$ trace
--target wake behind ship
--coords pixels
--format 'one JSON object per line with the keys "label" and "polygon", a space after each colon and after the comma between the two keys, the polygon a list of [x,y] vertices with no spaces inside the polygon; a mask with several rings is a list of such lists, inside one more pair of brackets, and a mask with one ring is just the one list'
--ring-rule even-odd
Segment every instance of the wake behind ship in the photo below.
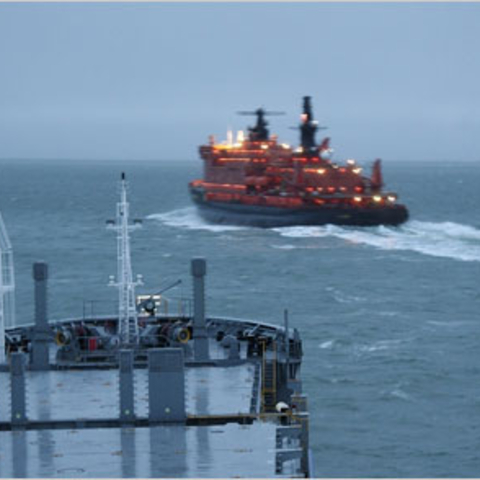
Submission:
{"label": "wake behind ship", "polygon": [[362,174],[362,168],[353,160],[348,160],[344,166],[331,161],[333,151],[328,136],[318,146],[315,139],[316,132],[321,128],[313,118],[310,97],[304,97],[300,127],[300,146],[294,150],[290,145],[279,143],[276,135],[270,135],[265,116],[281,112],[267,112],[261,108],[253,112],[239,112],[243,114],[254,114],[257,118],[256,126],[250,127],[247,139],[240,131],[234,144],[232,134],[226,143],[218,144],[211,136],[209,144],[200,146],[200,155],[204,163],[204,178],[192,181],[189,186],[192,199],[197,206],[202,217],[211,222],[218,223],[269,227],[331,224],[365,226],[386,225],[398,225],[408,220],[408,211],[404,205],[397,203],[397,194],[383,190],[384,186],[380,159],[375,160],[370,178]]}

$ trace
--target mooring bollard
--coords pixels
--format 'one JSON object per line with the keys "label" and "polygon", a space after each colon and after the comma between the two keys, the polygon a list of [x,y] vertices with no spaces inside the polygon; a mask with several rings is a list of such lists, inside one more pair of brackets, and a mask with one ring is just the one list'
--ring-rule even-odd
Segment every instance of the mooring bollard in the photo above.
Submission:
{"label": "mooring bollard", "polygon": [[222,347],[228,348],[229,353],[228,354],[228,359],[234,361],[239,360],[240,358],[240,346],[239,342],[235,336],[231,335],[226,335],[221,342]]}
{"label": "mooring bollard", "polygon": [[23,353],[17,352],[11,354],[10,377],[11,381],[11,420],[12,426],[22,426],[27,422],[26,413],[26,400],[25,377],[25,358]]}
{"label": "mooring bollard", "polygon": [[43,262],[38,262],[33,265],[33,276],[35,283],[35,324],[32,344],[31,361],[31,369],[39,371],[49,370],[49,351],[50,331],[48,323],[47,308],[47,291],[48,265]]}
{"label": "mooring bollard", "polygon": [[205,287],[206,261],[202,258],[196,258],[191,261],[191,271],[193,278],[194,308],[193,329],[194,351],[194,357],[196,361],[208,361],[209,357],[209,350],[208,339],[206,329],[205,306]]}
{"label": "mooring bollard", "polygon": [[163,348],[159,349],[151,349],[148,353],[148,365],[149,419],[152,422],[184,422],[186,418],[185,405],[185,379],[183,350],[178,348]]}
{"label": "mooring bollard", "polygon": [[123,422],[130,422],[135,419],[134,402],[134,356],[132,350],[121,350],[119,353],[119,380],[120,402],[120,420]]}

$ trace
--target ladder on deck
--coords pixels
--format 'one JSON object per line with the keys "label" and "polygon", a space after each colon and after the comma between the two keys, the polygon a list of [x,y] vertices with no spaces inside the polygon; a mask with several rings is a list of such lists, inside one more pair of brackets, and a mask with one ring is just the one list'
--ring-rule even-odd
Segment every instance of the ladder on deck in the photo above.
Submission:
{"label": "ladder on deck", "polygon": [[272,342],[271,356],[268,358],[266,341],[262,341],[262,393],[261,400],[262,398],[261,409],[262,413],[272,412],[275,408],[277,395],[277,347],[276,342]]}

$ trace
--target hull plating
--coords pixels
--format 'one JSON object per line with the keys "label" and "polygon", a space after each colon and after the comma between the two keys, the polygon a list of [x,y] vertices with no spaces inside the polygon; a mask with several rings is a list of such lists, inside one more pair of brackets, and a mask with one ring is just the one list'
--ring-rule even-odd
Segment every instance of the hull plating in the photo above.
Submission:
{"label": "hull plating", "polygon": [[231,203],[207,202],[200,200],[197,196],[192,195],[193,200],[197,205],[200,215],[207,221],[216,223],[238,225],[244,225],[267,228],[300,225],[322,225],[329,224],[357,226],[398,225],[408,220],[408,211],[402,204],[389,207],[363,208],[335,207],[331,208],[319,207],[292,209],[269,207],[264,207]]}

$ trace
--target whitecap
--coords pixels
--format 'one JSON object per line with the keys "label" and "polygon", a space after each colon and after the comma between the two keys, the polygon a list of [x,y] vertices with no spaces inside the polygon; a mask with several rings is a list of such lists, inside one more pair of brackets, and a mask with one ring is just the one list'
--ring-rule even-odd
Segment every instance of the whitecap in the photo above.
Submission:
{"label": "whitecap", "polygon": [[402,315],[401,312],[397,311],[381,311],[377,312],[377,315],[381,317],[397,317]]}
{"label": "whitecap", "polygon": [[343,292],[333,287],[326,287],[326,290],[331,293],[334,299],[337,303],[348,304],[353,303],[360,302],[365,300],[365,297],[358,296],[351,294]]}
{"label": "whitecap", "polygon": [[337,231],[342,228],[332,225],[327,225],[323,226],[303,226],[283,227],[273,228],[272,230],[276,232],[285,237],[296,238],[306,238],[323,237],[334,236]]}
{"label": "whitecap", "polygon": [[187,208],[178,209],[163,213],[157,213],[146,216],[147,220],[154,220],[159,221],[165,225],[173,227],[182,228],[190,230],[204,230],[212,232],[222,232],[244,230],[246,227],[226,225],[214,225],[208,223],[200,217],[195,207],[185,207]]}
{"label": "whitecap", "polygon": [[431,320],[426,322],[428,324],[441,327],[443,327],[458,328],[466,325],[470,325],[471,323],[472,322],[464,321],[439,321]]}
{"label": "whitecap", "polygon": [[389,348],[387,345],[378,344],[374,345],[376,344],[372,345],[363,345],[359,347],[358,348],[359,351],[369,353],[378,351],[390,349]]}
{"label": "whitecap", "polygon": [[300,247],[293,245],[289,244],[281,245],[272,244],[274,245],[271,245],[271,248],[283,250],[291,250],[300,248]]}
{"label": "whitecap", "polygon": [[480,241],[480,230],[472,226],[451,222],[427,222],[413,221],[408,223],[413,230],[422,231],[432,234],[444,235],[452,238],[459,239],[476,240]]}
{"label": "whitecap", "polygon": [[390,394],[393,397],[408,401],[412,400],[411,396],[402,390],[398,388],[391,391]]}
{"label": "whitecap", "polygon": [[413,220],[399,227],[343,227],[330,225],[315,227],[286,227],[273,229],[282,236],[290,238],[312,238],[335,237],[352,244],[366,245],[383,250],[400,251],[411,251],[430,256],[436,257],[449,258],[462,261],[480,261],[480,229],[467,225],[451,222],[426,222]]}
{"label": "whitecap", "polygon": [[394,348],[407,341],[407,339],[392,339],[388,340],[380,340],[371,344],[366,344],[360,345],[356,348],[359,352],[370,353],[378,351],[386,350],[390,350]]}

